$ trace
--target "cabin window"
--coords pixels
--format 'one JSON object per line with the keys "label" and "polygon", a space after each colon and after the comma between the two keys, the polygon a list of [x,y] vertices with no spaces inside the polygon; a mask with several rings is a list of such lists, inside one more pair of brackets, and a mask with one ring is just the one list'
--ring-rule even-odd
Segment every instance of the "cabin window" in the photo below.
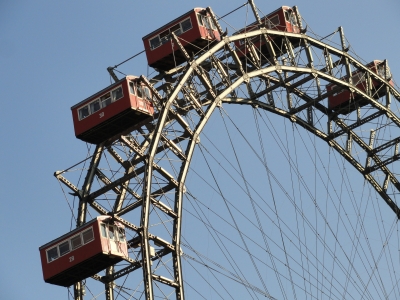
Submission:
{"label": "cabin window", "polygon": [[160,38],[161,37],[157,36],[155,37],[151,39],[150,39],[149,43],[150,41],[150,47],[152,50],[160,46],[161,44]]}
{"label": "cabin window", "polygon": [[123,94],[122,87],[118,87],[118,88],[114,90],[110,93],[112,93],[112,100],[115,101],[116,101],[122,98],[123,96]]}
{"label": "cabin window", "polygon": [[290,15],[290,21],[293,26],[298,26],[296,15],[293,11],[292,11]]}
{"label": "cabin window", "polygon": [[110,93],[107,93],[107,94],[101,97],[100,96],[101,104],[102,108],[103,108],[109,105],[110,103],[111,105],[111,100]]}
{"label": "cabin window", "polygon": [[87,106],[85,106],[80,109],[79,110],[79,119],[81,120],[87,117],[88,115],[89,117],[89,107]]}
{"label": "cabin window", "polygon": [[288,11],[284,11],[284,15],[287,22],[288,21],[290,20],[290,12]]}
{"label": "cabin window", "polygon": [[129,82],[129,90],[131,94],[135,95],[134,84],[133,82]]}
{"label": "cabin window", "polygon": [[123,91],[121,86],[120,86],[113,90],[114,91],[109,92],[85,106],[79,109],[78,110],[78,114],[79,120],[81,120],[85,118],[103,108],[107,106],[113,102],[118,100],[122,98],[123,96]]}
{"label": "cabin window", "polygon": [[90,228],[82,233],[83,241],[84,244],[86,244],[93,240],[94,238],[94,236],[93,231],[91,226]]}
{"label": "cabin window", "polygon": [[170,33],[174,32],[177,36],[181,35],[182,33],[187,31],[191,29],[192,28],[192,24],[190,18],[188,18],[183,21],[173,26],[167,30],[166,30],[160,34],[150,39],[149,40],[150,45],[150,49],[153,50],[166,43],[170,40]]}
{"label": "cabin window", "polygon": [[81,236],[80,234],[76,236],[71,239],[72,249],[75,249],[81,246],[82,244]]}
{"label": "cabin window", "polygon": [[52,248],[48,250],[47,251],[47,258],[48,262],[50,262],[58,258],[59,257],[58,254],[58,249],[57,249],[58,247],[57,246]]}
{"label": "cabin window", "polygon": [[365,77],[363,73],[362,74],[361,72],[356,74],[351,77],[352,81],[352,84],[355,85],[361,84],[360,83],[365,81]]}
{"label": "cabin window", "polygon": [[100,110],[101,106],[100,108],[100,102],[98,98],[97,100],[96,100],[91,103],[90,104],[90,113],[93,113],[99,110]]}
{"label": "cabin window", "polygon": [[145,97],[149,100],[151,101],[152,99],[150,91],[148,88],[149,87],[142,87],[142,90],[144,90]]}
{"label": "cabin window", "polygon": [[287,11],[284,12],[284,13],[286,21],[291,23],[292,26],[297,26],[297,22],[296,17],[293,11],[289,10]]}
{"label": "cabin window", "polygon": [[141,98],[143,98],[143,93],[142,88],[139,84],[136,89],[137,91],[137,96]]}
{"label": "cabin window", "polygon": [[164,32],[160,34],[160,39],[162,44],[166,44],[164,43],[168,42],[169,38],[169,30],[168,30],[164,31]]}
{"label": "cabin window", "polygon": [[211,17],[208,17],[208,19],[212,29],[215,30],[217,29]]}
{"label": "cabin window", "polygon": [[385,73],[384,70],[384,66],[385,65],[381,64],[377,66],[377,74],[380,76],[384,78],[385,77],[384,74]]}
{"label": "cabin window", "polygon": [[106,226],[105,224],[101,224],[101,228],[100,226],[101,230],[101,233],[102,237],[107,238]]}
{"label": "cabin window", "polygon": [[199,25],[204,26],[203,23],[202,15],[198,14],[197,13],[197,17],[198,23]]}
{"label": "cabin window", "polygon": [[392,76],[390,70],[390,69],[387,65],[386,70],[386,77],[385,74],[385,63],[382,63],[377,66],[377,74],[383,78],[387,79],[388,81]]}
{"label": "cabin window", "polygon": [[64,242],[58,245],[59,249],[60,256],[62,256],[68,253],[69,251],[70,253],[70,247],[69,240]]}
{"label": "cabin window", "polygon": [[[339,89],[334,93],[333,92],[333,96],[335,96],[345,91],[344,90],[344,89],[341,88]],[[331,91],[336,89],[339,87],[335,84],[333,84],[330,88]]]}
{"label": "cabin window", "polygon": [[115,236],[115,231],[114,226],[110,225],[108,229],[109,229],[108,231],[109,239],[117,240],[118,239],[116,235]]}
{"label": "cabin window", "polygon": [[205,16],[202,16],[203,22],[203,26],[204,26],[208,29],[212,29],[210,24],[210,20]]}
{"label": "cabin window", "polygon": [[122,228],[118,228],[118,230],[119,240],[123,242],[124,240],[125,242],[125,230]]}
{"label": "cabin window", "polygon": [[198,17],[198,21],[199,25],[203,26],[210,30],[215,30],[216,28],[215,24],[214,23],[210,17],[201,15],[198,14],[197,17]]}
{"label": "cabin window", "polygon": [[273,29],[278,25],[279,25],[280,20],[279,19],[279,15],[276,15],[271,18],[266,18],[265,20],[265,24],[268,29]]}
{"label": "cabin window", "polygon": [[191,29],[192,27],[191,19],[189,18],[181,22],[182,32],[185,32]]}
{"label": "cabin window", "polygon": [[180,36],[178,35],[182,34],[182,30],[181,29],[180,24],[178,24],[174,25],[174,26],[170,28],[170,31],[175,33],[175,35]]}

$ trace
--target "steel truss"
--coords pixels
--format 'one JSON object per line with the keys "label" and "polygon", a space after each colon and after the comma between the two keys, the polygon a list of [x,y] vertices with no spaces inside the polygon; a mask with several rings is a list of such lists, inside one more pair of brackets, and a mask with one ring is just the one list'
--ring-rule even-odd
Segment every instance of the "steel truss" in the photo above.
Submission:
{"label": "steel truss", "polygon": [[[81,189],[72,183],[64,175],[64,171],[56,172],[55,176],[79,198],[79,207],[77,215],[77,226],[85,224],[90,209],[91,214],[111,215],[131,231],[133,238],[128,242],[133,252],[123,267],[109,267],[104,276],[96,275],[92,278],[104,284],[106,300],[114,299],[114,294],[119,288],[114,281],[137,270],[142,269],[143,288],[146,299],[154,299],[156,294],[166,299],[184,299],[184,288],[181,261],[182,202],[185,191],[185,182],[195,147],[200,141],[200,134],[217,107],[226,104],[249,105],[282,116],[297,124],[326,142],[361,173],[398,217],[400,213],[399,207],[389,191],[400,192],[400,183],[390,167],[400,157],[398,152],[400,119],[391,109],[391,100],[400,100],[400,94],[388,82],[388,78],[382,78],[370,70],[361,62],[349,54],[342,29],[338,30],[341,43],[339,48],[311,37],[304,33],[295,34],[271,30],[263,27],[253,5],[254,12],[261,25],[259,29],[251,32],[230,36],[225,35],[221,41],[191,57],[183,48],[177,35],[171,37],[180,47],[187,59],[187,64],[159,74],[150,80],[142,77],[147,86],[154,92],[156,112],[153,122],[142,125],[128,134],[122,135],[114,142],[96,145]],[[324,87],[330,83],[362,95],[365,105],[349,113],[339,114],[329,109],[327,105],[328,93]],[[355,70],[361,71],[367,78],[365,91],[360,90],[351,80],[350,74]],[[233,45],[236,40],[244,40],[248,50],[248,57],[240,59]],[[387,138],[377,124],[389,124],[398,135]],[[266,41],[267,51],[262,52],[252,44],[256,38]],[[75,300],[83,299],[83,283],[76,283],[75,288]],[[372,87],[371,80],[379,82],[379,88]],[[284,95],[283,99],[277,99],[276,95]],[[111,169],[110,164],[119,165]],[[365,134],[366,128],[371,134]]]}

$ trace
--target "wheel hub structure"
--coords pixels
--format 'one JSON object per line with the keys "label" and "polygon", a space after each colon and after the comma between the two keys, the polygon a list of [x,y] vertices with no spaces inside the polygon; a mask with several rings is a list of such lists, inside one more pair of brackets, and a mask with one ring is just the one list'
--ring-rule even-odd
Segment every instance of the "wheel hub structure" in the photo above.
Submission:
{"label": "wheel hub structure", "polygon": [[[263,131],[258,127],[267,117],[276,115],[289,128],[325,142],[328,148],[314,151],[314,156],[335,156],[350,163],[381,199],[378,204],[387,212],[384,218],[390,225],[383,234],[383,245],[397,241],[397,220],[400,216],[397,198],[400,186],[394,167],[399,158],[400,122],[397,111],[400,94],[385,78],[372,71],[350,54],[341,27],[336,34],[339,43],[321,41],[304,33],[289,33],[271,30],[261,26],[258,30],[230,36],[225,34],[222,40],[192,56],[182,50],[188,62],[149,79],[141,77],[154,95],[155,118],[112,141],[93,146],[87,159],[66,170],[56,172],[55,176],[79,203],[75,216],[78,227],[97,215],[111,215],[126,227],[130,254],[124,261],[75,285],[70,291],[75,299],[104,297],[110,299],[183,299],[190,296],[209,299],[211,292],[221,299],[258,298],[281,299],[298,297],[302,299],[368,298],[376,299],[398,293],[398,277],[385,249],[376,250],[356,246],[364,236],[367,221],[361,216],[347,219],[347,213],[340,214],[342,201],[330,207],[338,220],[333,220],[324,200],[315,196],[310,207],[303,207],[289,196],[285,196],[292,206],[293,214],[279,217],[279,200],[270,195],[261,197],[271,208],[270,218],[264,221],[262,204],[258,204],[250,180],[244,178],[251,161],[238,162],[234,139],[243,134],[242,147],[247,149],[264,171],[264,184],[274,179],[266,161],[268,149],[276,141],[259,138],[275,124],[264,124]],[[210,249],[207,255],[195,245],[207,241],[201,234],[196,238],[198,227],[185,222],[184,207],[197,201],[190,187],[186,185],[187,177],[197,168],[205,170],[212,185],[211,189],[223,200],[226,216],[220,212],[220,229],[209,223],[210,214],[199,222],[214,239],[216,250]],[[213,164],[222,170],[223,158],[236,167],[226,173],[241,179],[242,192],[249,199],[240,210],[253,216],[242,223],[241,218],[233,208],[242,197],[228,199],[219,184],[225,181],[208,164],[211,160],[191,165],[195,150],[199,155],[217,158]],[[327,91],[329,83],[360,96],[364,100],[350,103],[355,108],[348,112],[331,110],[327,98],[338,90]],[[256,136],[257,146],[245,142],[250,129],[233,125],[237,136],[223,130],[236,117],[245,117],[251,122],[259,122],[251,133]],[[197,275],[206,282],[207,292],[186,276],[182,266],[184,259],[190,266],[201,264],[206,271]],[[202,136],[206,127],[225,142],[220,153],[209,154],[206,146],[209,135]],[[228,251],[230,238],[222,233],[223,227],[229,227],[235,232],[234,243],[243,253],[234,258]],[[353,242],[346,237],[341,243],[338,229],[345,224],[358,234]],[[349,79],[353,71],[360,71],[367,79],[363,90]],[[239,58],[233,42],[241,40],[246,43],[247,54]],[[304,218],[301,224],[284,231],[287,218]],[[254,280],[240,271],[241,260],[251,268]],[[301,235],[321,247],[311,247],[305,238],[295,241],[294,234],[301,227]],[[276,242],[271,241],[269,231],[275,225],[280,233]],[[267,49],[262,51],[253,45],[257,39],[264,41]],[[382,262],[389,271],[386,277],[377,272]],[[297,194],[306,189],[299,174]],[[332,244],[323,236],[320,230],[332,233]],[[347,243],[354,245],[350,254],[340,247]],[[326,199],[338,192],[325,187]],[[229,283],[236,283],[244,291],[231,290]],[[222,258],[212,258],[213,251],[227,255]],[[342,174],[338,172],[337,183],[343,187]],[[192,246],[183,236],[192,236],[195,241]],[[249,249],[252,242],[260,246],[258,251]],[[272,276],[265,276],[264,268],[274,271]],[[323,173],[324,168],[313,165],[309,167]],[[359,270],[355,265],[358,258],[364,266]],[[354,195],[359,203],[365,203],[361,195]],[[81,183],[77,169],[85,173]],[[361,215],[365,213],[361,207],[353,210]],[[179,37],[172,35],[174,42],[180,46]],[[304,217],[308,209],[313,212],[310,218]],[[211,195],[206,202],[211,207],[213,203]],[[297,175],[295,169],[287,178]],[[330,186],[330,177],[323,182]],[[229,159],[225,151],[233,153]],[[294,248],[294,254],[290,254],[289,248]],[[286,155],[287,162],[294,161]],[[344,259],[339,261],[339,251]],[[231,115],[229,107],[235,107]],[[223,274],[221,279],[215,275]]]}

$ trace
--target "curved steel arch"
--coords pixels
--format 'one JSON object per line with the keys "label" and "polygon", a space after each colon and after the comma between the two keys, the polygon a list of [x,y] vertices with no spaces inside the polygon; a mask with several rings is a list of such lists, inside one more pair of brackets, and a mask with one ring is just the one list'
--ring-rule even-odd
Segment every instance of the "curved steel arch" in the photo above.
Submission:
{"label": "curved steel arch", "polygon": [[[263,28],[248,33],[224,37],[222,41],[213,46],[194,59],[188,58],[188,64],[160,74],[150,80],[142,77],[156,97],[157,112],[154,122],[144,125],[110,144],[104,143],[96,146],[82,190],[78,188],[63,176],[63,172],[56,172],[56,177],[70,188],[80,199],[77,226],[85,223],[89,205],[97,214],[111,214],[136,235],[130,242],[131,246],[140,248],[136,258],[126,258],[128,266],[108,269],[105,276],[95,275],[94,279],[105,283],[106,299],[114,299],[115,280],[140,268],[143,272],[144,291],[147,299],[155,298],[154,284],[165,298],[184,299],[184,293],[181,260],[181,229],[182,204],[185,191],[185,182],[194,150],[203,129],[215,109],[223,103],[251,105],[284,117],[294,122],[325,141],[356,168],[374,188],[400,219],[400,211],[393,196],[388,193],[389,187],[400,192],[400,184],[394,173],[389,169],[389,165],[400,158],[397,152],[400,136],[390,139],[376,140],[374,132],[380,130],[371,122],[379,118],[383,118],[398,129],[400,120],[390,108],[391,98],[400,99],[400,94],[386,80],[370,70],[347,52],[343,42],[341,50],[303,34],[293,34]],[[341,118],[324,104],[329,94],[324,89],[325,83],[334,83],[362,95],[368,109],[361,115],[361,108],[348,115],[355,116],[355,121],[346,114]],[[377,99],[372,96],[372,87],[365,92],[346,80],[353,70],[360,70],[368,77],[378,81],[381,87],[386,89],[385,96]],[[163,236],[150,230],[152,211],[158,211],[172,224]],[[271,50],[269,59],[253,46],[250,40],[256,37],[272,43],[278,36],[282,45],[271,45],[271,49],[285,49],[277,53]],[[117,171],[108,176],[99,167],[101,158],[104,154],[112,157],[120,167],[121,177]],[[251,57],[240,60],[232,45],[236,40],[246,40]],[[365,125],[375,126],[370,136],[359,134],[356,130]],[[279,90],[286,95],[286,101],[275,102],[270,95]],[[75,286],[75,299],[83,299],[83,286],[78,282]],[[365,153],[361,159],[352,155],[354,144]],[[129,215],[140,208],[140,224]],[[108,210],[101,204],[105,196],[111,204]],[[160,261],[165,271],[152,266],[153,261]],[[315,54],[323,57],[324,64],[314,62]],[[163,166],[163,159],[169,155],[174,158],[175,165],[170,158]],[[325,127],[314,119],[318,114],[318,120],[326,119]],[[132,153],[123,158],[122,149],[127,149]],[[92,192],[96,179],[98,183],[97,190]],[[392,156],[386,157],[389,149],[394,151]],[[176,43],[180,44],[178,37],[172,36]],[[155,253],[153,245],[160,248]],[[316,91],[310,94],[310,86]]]}
{"label": "curved steel arch", "polygon": [[[383,105],[360,89],[356,86],[343,80],[343,78],[336,78],[330,74],[314,68],[293,66],[286,66],[277,64],[260,68],[243,74],[241,77],[236,78],[234,83],[229,86],[220,94],[211,101],[212,104],[207,108],[207,120],[210,114],[220,102],[235,104],[241,104],[256,105],[279,115],[283,116],[300,125],[320,138],[326,141],[357,169],[372,185],[396,214],[400,219],[400,211],[398,207],[386,192],[387,188],[381,187],[377,182],[370,174],[370,171],[380,169],[385,174],[400,192],[400,185],[394,174],[390,171],[374,149],[369,145],[360,137],[352,131],[356,126],[349,127],[340,120],[334,118],[332,121],[338,123],[342,130],[338,132],[323,132],[297,116],[296,114],[309,107],[317,104],[325,98],[322,96],[318,99],[312,99],[304,98],[308,103],[290,109],[285,111],[257,100],[257,96],[244,99],[240,99],[224,98],[232,91],[249,79],[274,72],[283,72],[287,71],[300,74],[308,74],[315,78],[321,78],[340,85],[354,91],[363,96],[364,101],[365,100],[382,114],[386,115],[390,121],[400,127],[400,119],[390,110],[389,105]],[[399,101],[400,95],[386,80],[370,70],[363,65],[357,60],[353,58],[345,51],[341,51],[302,34],[291,34],[277,31],[269,30],[263,28],[246,34],[238,35],[234,37],[226,38],[203,55],[198,59],[192,62],[167,102],[163,111],[163,118],[158,123],[158,133],[162,123],[170,107],[187,78],[195,69],[199,65],[208,57],[233,41],[260,35],[267,34],[273,36],[288,36],[305,40],[311,44],[330,52],[344,57],[348,59],[348,63],[364,71],[387,88],[389,96],[391,94]],[[349,153],[333,139],[341,133],[351,134],[355,141],[376,163],[375,169],[369,166],[363,167],[361,163],[356,161]],[[201,122],[195,130],[194,139],[197,138],[205,123]],[[389,142],[388,140],[387,145],[392,145],[398,143],[398,137]],[[323,111],[329,117],[329,109],[325,107]],[[360,120],[359,123],[371,121],[371,117],[364,120]],[[194,143],[191,143],[190,153],[192,153]],[[393,160],[398,159],[396,154]],[[188,170],[185,164],[184,169]]]}

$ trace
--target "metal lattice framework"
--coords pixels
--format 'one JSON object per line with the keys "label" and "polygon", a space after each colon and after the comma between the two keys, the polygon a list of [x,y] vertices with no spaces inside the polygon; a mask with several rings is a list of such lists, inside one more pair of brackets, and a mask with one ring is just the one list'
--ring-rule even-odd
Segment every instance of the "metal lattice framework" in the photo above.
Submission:
{"label": "metal lattice framework", "polygon": [[[247,33],[230,36],[225,35],[221,41],[201,51],[193,57],[186,53],[177,36],[171,37],[187,58],[187,63],[169,71],[161,73],[151,79],[142,78],[153,93],[156,112],[154,120],[109,144],[105,143],[96,146],[89,160],[86,176],[81,188],[69,181],[66,171],[55,172],[55,176],[79,198],[79,207],[77,215],[77,226],[84,224],[91,214],[111,215],[133,233],[129,243],[131,254],[123,266],[108,267],[105,275],[92,276],[94,280],[105,285],[106,300],[113,299],[118,279],[142,272],[142,290],[147,299],[184,299],[184,288],[181,261],[182,204],[186,190],[185,183],[195,147],[200,141],[200,134],[215,110],[223,105],[232,104],[248,105],[260,110],[264,110],[288,119],[326,142],[360,172],[399,218],[400,212],[393,195],[400,191],[400,184],[391,166],[399,159],[400,119],[391,108],[391,101],[400,100],[400,94],[388,82],[388,78],[382,78],[348,53],[342,28],[337,33],[341,45],[337,47],[309,36],[305,33],[296,34],[270,30],[263,27],[255,7],[251,4],[261,28]],[[366,104],[347,114],[338,114],[328,108],[326,85],[332,83],[362,96]],[[351,80],[350,74],[357,69],[367,77],[365,91],[360,90]],[[246,59],[240,59],[232,43],[238,40],[245,41],[248,53]],[[84,282],[75,284],[75,300],[83,300]],[[268,56],[253,45],[255,39],[266,41]],[[378,88],[371,84],[372,80],[379,83]]]}

